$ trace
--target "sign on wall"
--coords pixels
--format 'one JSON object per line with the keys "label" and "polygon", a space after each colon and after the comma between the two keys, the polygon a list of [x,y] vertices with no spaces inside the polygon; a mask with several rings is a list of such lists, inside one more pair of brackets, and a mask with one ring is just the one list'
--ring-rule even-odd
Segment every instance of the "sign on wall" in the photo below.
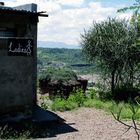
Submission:
{"label": "sign on wall", "polygon": [[8,39],[8,56],[33,56],[33,39],[24,39],[10,38],[12,39]]}

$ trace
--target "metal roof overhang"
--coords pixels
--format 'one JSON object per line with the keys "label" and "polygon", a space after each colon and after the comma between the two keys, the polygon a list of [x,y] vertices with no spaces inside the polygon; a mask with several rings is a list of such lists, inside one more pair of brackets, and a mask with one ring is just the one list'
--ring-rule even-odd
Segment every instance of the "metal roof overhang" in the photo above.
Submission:
{"label": "metal roof overhang", "polygon": [[6,7],[0,7],[0,13],[5,14],[9,14],[22,15],[26,15],[37,16],[44,17],[48,17],[48,14],[43,14],[46,13],[45,11],[37,12],[32,11],[20,10],[15,9]]}

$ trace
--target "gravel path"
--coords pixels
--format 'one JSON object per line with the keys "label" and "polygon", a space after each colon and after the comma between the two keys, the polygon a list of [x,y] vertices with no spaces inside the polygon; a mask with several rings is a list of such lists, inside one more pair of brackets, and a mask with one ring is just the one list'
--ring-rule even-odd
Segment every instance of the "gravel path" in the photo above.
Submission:
{"label": "gravel path", "polygon": [[[50,138],[46,138],[46,140],[137,140],[137,136],[133,130],[131,130],[128,132],[124,134],[122,134],[126,131],[126,127],[119,123],[115,121],[113,117],[111,115],[107,115],[103,110],[99,110],[94,108],[80,108],[80,109],[72,111],[64,112],[57,112],[57,114],[66,120],[66,126],[57,126],[50,128],[52,133],[56,134],[55,137],[53,136]],[[69,132],[72,131],[74,132]],[[59,133],[61,132],[62,134]]]}

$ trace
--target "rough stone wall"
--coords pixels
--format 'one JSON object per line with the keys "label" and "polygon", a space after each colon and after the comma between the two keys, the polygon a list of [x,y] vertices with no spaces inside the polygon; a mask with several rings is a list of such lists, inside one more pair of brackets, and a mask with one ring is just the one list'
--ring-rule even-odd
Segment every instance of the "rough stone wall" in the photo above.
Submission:
{"label": "rough stone wall", "polygon": [[27,38],[32,38],[34,39],[33,52],[33,56],[8,56],[8,51],[7,42],[8,44],[7,38],[0,37],[0,114],[10,113],[16,111],[25,111],[31,109],[32,109],[32,107],[36,102],[36,82],[37,72],[36,68],[37,62],[36,52],[37,48],[37,17],[33,17],[25,15],[4,15],[0,14],[0,19],[2,20],[0,23],[0,28],[7,28],[14,29],[16,32],[16,37]]}

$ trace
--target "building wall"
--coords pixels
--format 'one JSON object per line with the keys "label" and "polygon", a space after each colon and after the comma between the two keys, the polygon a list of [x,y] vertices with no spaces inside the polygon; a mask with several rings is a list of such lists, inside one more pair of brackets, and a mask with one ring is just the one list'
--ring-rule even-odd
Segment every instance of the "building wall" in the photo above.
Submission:
{"label": "building wall", "polygon": [[11,113],[19,111],[29,111],[33,106],[36,102],[36,86],[37,72],[36,68],[37,62],[37,57],[36,53],[37,47],[37,17],[33,17],[30,15],[2,15],[1,13],[0,18],[1,20],[2,18],[2,22],[0,22],[0,29],[4,29],[2,28],[9,29],[15,31],[14,37],[23,38],[33,38],[34,42],[33,49],[33,56],[8,56],[8,40],[7,36],[6,38],[0,37],[0,114]]}

